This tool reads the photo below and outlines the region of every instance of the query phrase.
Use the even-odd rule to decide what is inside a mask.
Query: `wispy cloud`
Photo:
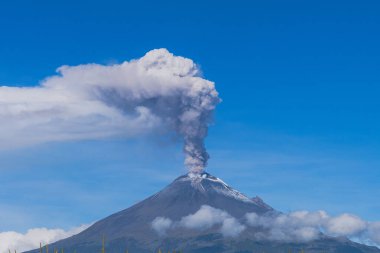
[[[152,228],[160,235],[165,235],[168,229],[170,229],[173,224],[173,222],[171,219],[163,217],[156,217],[152,222]]]

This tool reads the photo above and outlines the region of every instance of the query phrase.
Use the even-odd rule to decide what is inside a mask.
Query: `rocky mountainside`
[[[352,242],[344,238],[333,238],[322,235],[318,240],[301,243],[288,243],[277,241],[269,241],[264,238],[258,239],[253,236],[257,232],[257,228],[252,228],[241,225],[247,213],[254,213],[258,215],[275,215],[279,213],[258,197],[250,198],[230,187],[220,179],[207,173],[196,174],[191,173],[178,178],[161,191],[129,208],[114,214],[97,222],[81,233],[53,244],[49,248],[65,249],[66,252],[91,253],[100,252],[103,236],[106,240],[106,248],[109,253],[123,252],[127,249],[131,252],[153,252],[159,249],[166,251],[180,251],[192,253],[201,252],[242,252],[265,252],[269,253],[288,252],[289,249],[314,253],[318,252],[351,253],[380,253],[379,248],[371,247]]]

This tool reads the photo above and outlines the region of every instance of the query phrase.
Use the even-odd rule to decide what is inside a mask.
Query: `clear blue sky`
[[[164,47],[177,55],[188,57],[200,64],[206,78],[214,81],[223,101],[217,108],[215,123],[210,129],[207,145],[211,158],[208,171],[250,196],[259,195],[272,206],[282,211],[305,209],[310,210],[325,210],[332,214],[347,212],[356,214],[367,220],[380,220],[380,157],[380,32],[380,1],[122,1],[15,1],[1,2],[0,11],[0,85],[17,86],[35,86],[42,79],[55,73],[55,69],[62,65],[74,65],[93,62],[106,64],[140,57],[151,49]],[[156,192],[185,171],[182,164],[181,144],[171,143],[153,143],[146,140],[108,140],[50,144],[0,152],[0,231],[12,230],[23,231],[28,228],[42,226],[65,228],[94,221],[126,207]]]

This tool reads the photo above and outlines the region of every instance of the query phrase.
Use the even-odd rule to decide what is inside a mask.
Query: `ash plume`
[[[75,66],[63,66],[57,69],[58,75],[46,78],[39,86],[29,87],[12,87],[6,86],[0,87],[0,138],[2,142],[0,149],[30,145],[46,142],[71,140],[98,139],[117,136],[127,138],[135,138],[143,135],[155,133],[170,132],[180,136],[184,143],[185,164],[191,172],[198,173],[203,171],[209,157],[204,144],[215,107],[220,101],[213,82],[202,78],[199,68],[192,60],[174,55],[164,49],[157,49],[149,52],[141,58],[113,65],[88,64]]]

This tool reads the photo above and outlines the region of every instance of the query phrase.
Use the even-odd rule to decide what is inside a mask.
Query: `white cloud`
[[[357,234],[362,232],[366,229],[367,225],[367,223],[360,218],[356,216],[349,214],[343,214],[336,217],[333,217],[327,220],[324,225],[325,228],[327,233],[329,234],[341,236],[348,236],[357,235]]]
[[[246,226],[239,223],[238,220],[232,217],[229,217],[225,219],[222,224],[221,230],[220,230],[223,235],[227,237],[235,237],[237,236],[246,229]]]
[[[222,210],[218,209],[212,207],[207,205],[203,205],[198,211],[193,214],[184,217],[180,220],[179,225],[187,228],[194,229],[202,230],[211,228],[212,227],[217,224],[221,224],[226,219],[231,216],[228,213]]]
[[[324,211],[317,211],[313,212],[305,211],[297,211],[286,214],[278,213],[273,213],[261,215],[254,213],[247,213],[243,222],[238,220],[223,210],[212,207],[204,204],[197,212],[186,216],[177,221],[173,221],[167,218],[161,217],[156,218],[152,223],[152,227],[160,234],[164,234],[167,230],[180,227],[200,231],[212,228],[216,228],[226,237],[236,237],[249,227],[254,228],[254,235],[256,239],[263,240],[293,242],[307,242],[317,239],[323,234],[330,236],[344,236],[359,242],[371,245],[380,245],[380,222],[367,222],[354,215],[345,213],[337,216],[330,216]]]
[[[165,235],[168,229],[170,229],[173,223],[171,219],[163,217],[156,217],[152,222],[152,228],[160,235]]]
[[[380,244],[380,222],[367,222],[354,215],[345,213],[337,216],[331,217],[324,211],[311,212],[305,211],[297,211],[286,214],[268,215],[259,216],[255,213],[250,213],[246,214],[246,221],[249,226],[258,228],[262,228],[256,234],[256,238],[279,241],[289,241],[293,242],[302,241],[310,241],[318,238],[323,233],[330,236],[342,236],[354,239],[359,242],[373,245]]]
[[[240,234],[245,228],[245,226],[239,223],[239,221],[224,211],[207,205],[203,205],[198,211],[193,214],[183,217],[178,221],[174,222],[167,218],[162,217],[158,217],[153,220],[152,225],[153,229],[159,234],[162,235],[162,232],[166,233],[167,230],[172,228],[181,227],[194,230],[206,230],[218,226],[220,231],[224,236],[229,237],[234,237]]]
[[[216,105],[219,101],[218,94],[213,83],[200,77],[198,66],[191,60],[181,57],[175,56],[165,49],[151,50],[143,57],[139,59],[108,66],[96,64],[90,64],[75,66],[63,66],[57,69],[58,75],[47,77],[38,87],[0,87],[0,149],[19,147],[52,141],[58,141],[92,139],[106,138],[112,136],[134,137],[164,131],[171,131],[183,137],[186,156],[186,165],[193,170],[202,170],[206,163],[208,158],[203,141],[207,134],[207,128]]]
[[[205,230],[213,227],[218,225],[222,227],[220,227],[220,231],[224,236],[229,237],[234,237],[240,234],[245,228],[245,226],[240,224],[238,220],[226,212],[220,209],[214,208],[207,205],[203,205],[197,212],[184,217],[179,221],[178,225],[187,228],[192,229]]]
[[[30,229],[24,234],[12,231],[4,232],[0,232],[0,253],[7,253],[8,250],[20,252],[35,249],[39,247],[41,242],[42,245],[49,244],[54,242],[71,236],[77,234],[86,229],[90,225],[83,225],[66,231],[62,229],[56,229],[38,228]]]
[[[307,241],[312,240],[317,238],[319,234],[319,224],[321,219],[323,219],[326,215],[323,211],[311,213],[304,211],[298,211],[300,212],[295,212],[285,215],[286,214],[272,215],[266,215],[260,216],[255,213],[250,213],[246,214],[246,220],[248,225],[250,226],[263,228],[265,232],[262,230],[255,235],[260,239],[264,239],[283,241]]]
[[[373,223],[369,223],[367,231],[368,231],[368,236],[370,241],[374,242],[376,244],[380,245],[380,222],[371,222]]]

